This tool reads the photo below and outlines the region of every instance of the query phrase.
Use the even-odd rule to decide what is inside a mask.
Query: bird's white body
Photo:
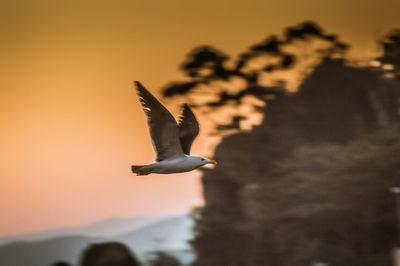
[[[200,167],[212,161],[201,157],[197,157],[188,155],[184,155],[184,156],[162,161],[157,161],[151,164],[142,166],[138,169],[138,175],[145,175],[151,173],[165,174],[178,173],[186,172],[191,171]]]
[[[190,156],[190,148],[199,131],[199,126],[194,114],[188,105],[184,104],[182,114],[178,123],[167,109],[146,89],[137,81],[135,83],[143,109],[146,115],[154,149],[157,154],[156,162],[148,165],[131,165],[132,172],[138,175],[147,175],[152,173],[165,174],[178,173],[191,171],[208,163],[216,164],[215,160],[210,160],[202,157]]]

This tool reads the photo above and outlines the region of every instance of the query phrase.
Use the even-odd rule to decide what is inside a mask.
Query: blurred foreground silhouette
[[[155,255],[155,257],[149,261],[149,266],[182,266],[181,262],[180,261],[164,252],[156,252]]]
[[[123,244],[115,242],[116,243],[105,243],[95,244],[91,245],[88,249],[84,251],[81,261],[81,266],[140,266],[139,262],[126,246]]]
[[[58,261],[60,262],[57,262],[51,265],[52,266],[70,266],[72,265],[68,263],[63,261]]]
[[[216,149],[215,158],[219,163],[213,172],[205,169],[203,179],[205,206],[198,210],[195,238],[192,242],[196,255],[195,266],[243,266],[270,265],[279,266],[312,265],[318,262],[340,266],[392,265],[391,251],[397,241],[395,203],[389,188],[400,185],[400,132],[399,128],[400,92],[400,31],[393,31],[381,41],[382,56],[362,66],[346,59],[345,54],[348,46],[335,35],[327,34],[314,22],[306,22],[294,27],[287,28],[282,37],[270,36],[263,42],[252,46],[233,60],[213,47],[203,46],[195,49],[181,67],[189,80],[168,84],[164,90],[164,97],[171,98],[183,97],[210,117],[227,107],[240,109],[246,97],[253,97],[264,105],[254,105],[253,109],[263,114],[262,123],[251,130],[225,137]],[[215,126],[217,131],[239,128],[244,116],[251,117],[250,112],[233,115],[231,124]],[[292,76],[300,81],[296,89],[289,86]],[[287,73],[286,80],[282,75],[271,84],[275,74]],[[300,74],[289,72],[301,65]],[[297,47],[309,48],[305,57],[305,50]]]
[[[117,242],[106,242],[102,243],[96,243],[89,246],[81,252],[80,266],[139,266],[143,265],[139,261],[134,254],[125,244]],[[179,260],[172,256],[162,251],[158,251],[153,254],[151,259],[147,261],[144,265],[151,266],[181,266],[183,265]],[[67,262],[60,261],[52,264],[51,266],[73,266]]]

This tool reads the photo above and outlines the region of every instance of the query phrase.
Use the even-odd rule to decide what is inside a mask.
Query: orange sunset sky
[[[379,52],[376,40],[390,29],[400,26],[400,1],[396,0],[295,0],[266,1],[262,0],[145,1],[127,0],[112,1],[50,0],[6,0],[0,2],[0,81],[0,236],[25,233],[69,226],[83,225],[110,217],[142,215],[154,216],[183,214],[202,204],[200,172],[164,176],[156,175],[137,177],[130,173],[131,163],[142,164],[151,162],[154,156],[145,119],[132,84],[133,80],[139,80],[156,95],[161,87],[170,81],[183,79],[178,67],[190,50],[199,44],[210,44],[233,56],[270,34],[281,33],[284,28],[306,20],[314,20],[328,32],[338,34],[342,40],[351,44],[350,56],[356,58],[376,56]],[[191,153],[206,156],[212,156],[212,145],[206,141],[207,128],[203,127],[202,136],[195,143]],[[166,106],[177,116],[178,107],[172,100]],[[200,121],[206,119],[198,114]]]

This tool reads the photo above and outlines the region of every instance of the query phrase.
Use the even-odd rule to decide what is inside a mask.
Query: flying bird
[[[178,122],[174,118],[168,110],[139,82],[134,81],[142,107],[146,115],[152,141],[153,147],[156,153],[156,159],[154,163],[146,165],[131,165],[132,172],[138,175],[147,175],[152,173],[165,174],[178,173],[191,171],[200,167],[206,164],[217,164],[214,160],[207,159],[202,157],[191,156],[189,151],[194,140],[197,136],[199,132],[199,126],[195,116],[188,105],[184,103],[182,113]]]

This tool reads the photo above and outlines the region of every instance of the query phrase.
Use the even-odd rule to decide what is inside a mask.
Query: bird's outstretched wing
[[[199,133],[199,125],[194,114],[191,110],[189,106],[186,104],[183,105],[183,110],[181,116],[179,120],[179,135],[180,143],[184,153],[185,154],[189,155],[191,146],[194,140],[197,136]]]
[[[184,155],[180,142],[179,135],[179,127],[176,121],[169,111],[146,89],[137,81],[135,81],[136,88],[138,92],[143,109],[147,117],[153,147],[157,155],[156,161],[160,161]]]

